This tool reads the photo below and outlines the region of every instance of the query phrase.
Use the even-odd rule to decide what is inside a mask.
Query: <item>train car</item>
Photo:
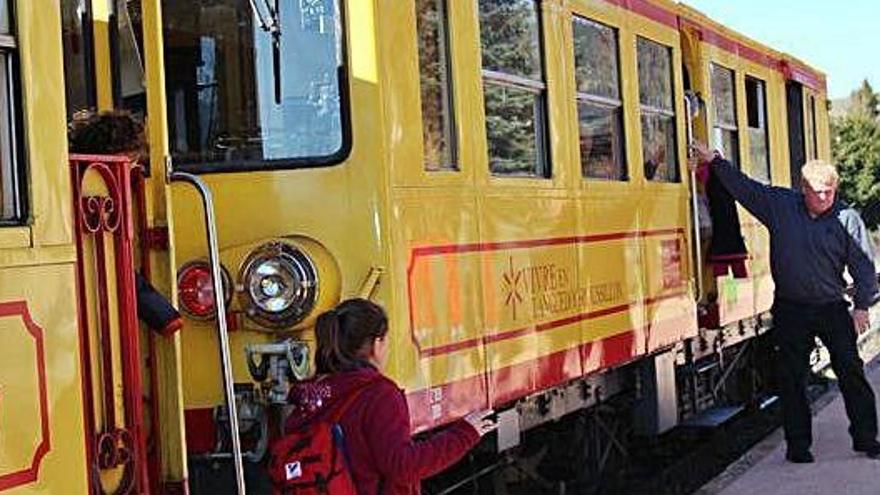
[[[766,231],[741,210],[750,256],[745,279],[714,272],[705,259],[694,184],[686,165],[688,138],[708,139],[750,175],[777,185],[798,185],[798,168],[809,157],[831,158],[824,76],[804,63],[741,36],[687,6],[663,0],[67,0],[53,2],[0,1],[0,52],[5,60],[0,100],[3,201],[0,254],[0,365],[0,491],[30,493],[260,493],[261,463],[281,424],[289,383],[309,376],[315,318],[343,298],[367,296],[385,305],[391,320],[389,373],[407,393],[413,433],[430,432],[469,412],[489,407],[500,410],[501,428],[483,447],[516,460],[531,444],[548,442],[541,428],[571,414],[583,414],[600,427],[565,435],[582,443],[583,477],[599,476],[623,445],[617,430],[656,436],[683,422],[719,422],[764,396],[758,338],[767,329],[772,290]],[[149,152],[141,158],[68,154],[64,122],[83,110],[127,109],[147,123]],[[175,335],[160,335],[137,325],[134,303],[136,270],[181,308],[186,323]]]

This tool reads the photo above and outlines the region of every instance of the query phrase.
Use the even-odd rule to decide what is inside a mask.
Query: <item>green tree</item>
[[[832,124],[832,144],[834,159],[838,165],[841,178],[840,193],[843,199],[860,210],[869,229],[873,229],[880,225],[880,121],[871,117],[865,112],[866,108],[862,106],[861,110],[852,109],[849,115],[835,120]],[[878,96],[872,95],[875,102]]]
[[[853,117],[862,117],[869,119],[876,120],[880,111],[880,100],[867,80],[863,80],[862,84],[859,89],[855,90],[850,97],[850,106],[848,114]]]

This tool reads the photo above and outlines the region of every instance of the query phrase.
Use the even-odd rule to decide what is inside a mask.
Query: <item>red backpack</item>
[[[272,479],[276,494],[293,495],[357,495],[357,491],[352,477],[345,447],[345,442],[342,427],[337,423],[348,408],[373,380],[353,392],[338,405],[317,418],[284,435],[272,446],[269,467],[269,474]]]

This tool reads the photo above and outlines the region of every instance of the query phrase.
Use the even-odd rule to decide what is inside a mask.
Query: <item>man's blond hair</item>
[[[803,165],[801,169],[801,176],[811,187],[815,188],[823,186],[831,186],[836,188],[839,182],[839,175],[835,166],[823,160],[811,160]]]

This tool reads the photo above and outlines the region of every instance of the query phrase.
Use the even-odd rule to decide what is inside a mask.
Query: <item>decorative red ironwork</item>
[[[76,210],[76,228],[79,319],[85,417],[87,460],[91,470],[98,471],[123,467],[122,480],[112,492],[116,495],[150,493],[147,471],[143,413],[139,332],[136,309],[132,191],[131,184],[137,166],[124,156],[71,155],[70,161]],[[120,426],[116,416],[117,409],[114,386],[116,358],[111,343],[113,336],[111,308],[115,308],[119,343],[119,370],[122,376],[124,417]],[[92,360],[92,333],[88,320],[89,290],[97,316],[97,346],[101,354],[97,362]],[[102,180],[106,194],[90,194],[86,192],[86,176]],[[101,409],[102,427],[100,432],[96,427],[93,397],[97,391],[102,398]],[[107,493],[98,476],[89,476],[92,493]],[[86,270],[94,274],[94,288],[86,286]],[[92,365],[100,365],[100,380],[93,380]],[[91,249],[93,266],[86,266],[86,249]],[[115,293],[111,293],[110,276],[115,280]],[[107,249],[106,242],[112,242],[112,251]],[[114,296],[116,305],[109,304]]]
[[[139,239],[140,257],[139,265],[141,274],[147,281],[151,281],[152,272],[150,258],[150,250],[168,250],[168,232],[166,227],[149,227],[147,220],[146,191],[146,168],[138,164],[132,171],[131,183],[136,230]],[[157,433],[159,426],[158,400],[159,396],[158,385],[159,380],[156,365],[156,342],[157,336],[148,331],[147,336],[147,356],[146,363],[149,369],[150,377],[150,393],[148,402],[151,428],[151,434],[147,435],[146,441],[150,488],[153,493],[167,493],[161,483],[161,444],[160,437]],[[164,232],[164,242],[156,241]]]

